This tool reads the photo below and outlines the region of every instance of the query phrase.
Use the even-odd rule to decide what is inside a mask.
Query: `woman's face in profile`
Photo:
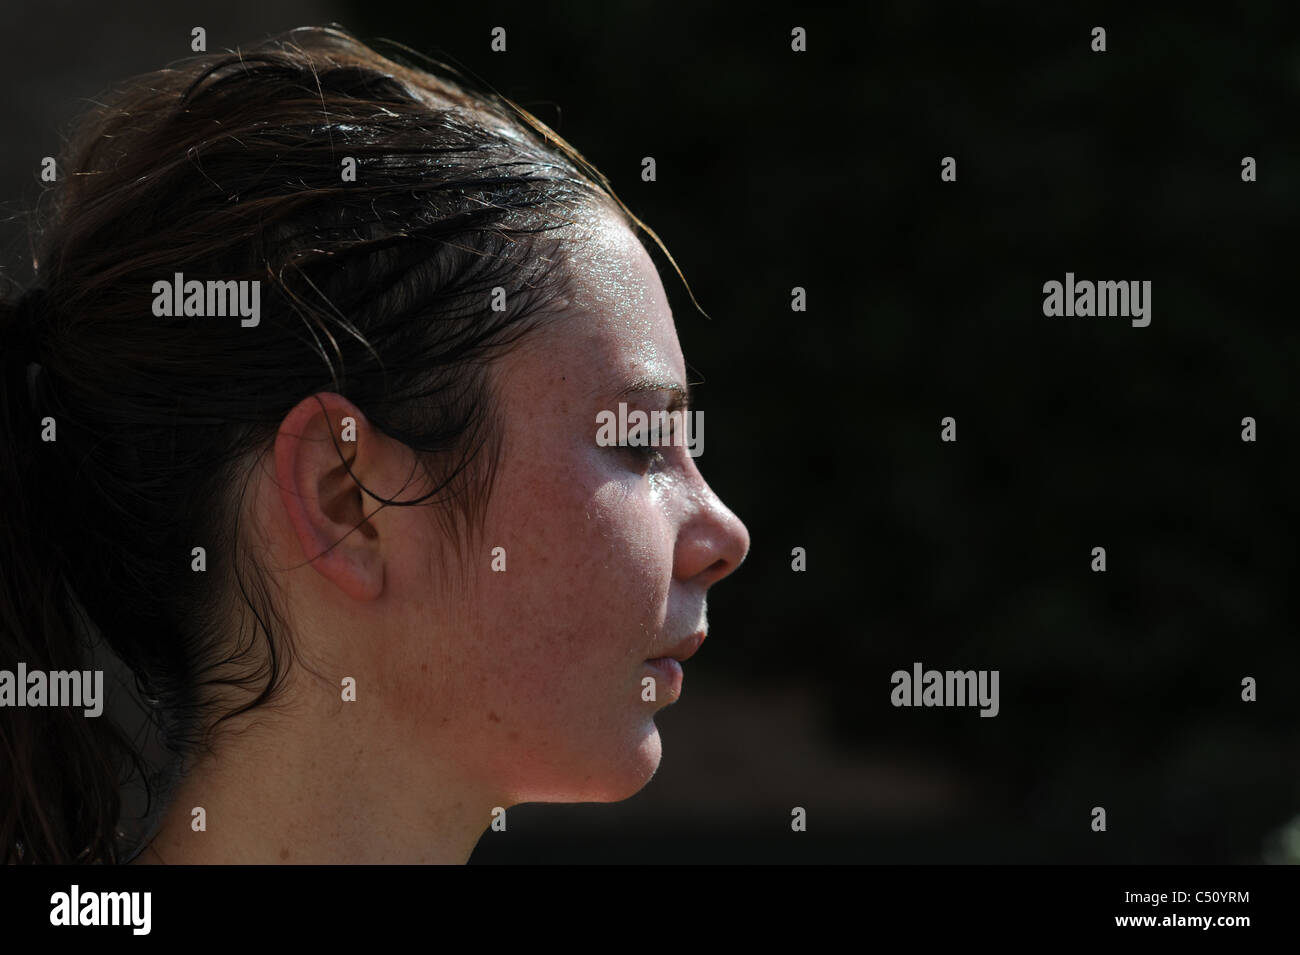
[[[390,563],[388,584],[406,593],[400,652],[384,665],[388,695],[384,742],[446,756],[464,783],[508,804],[531,801],[614,801],[634,794],[660,765],[661,743],[652,716],[678,695],[664,673],[645,661],[671,655],[687,639],[706,630],[706,591],[742,561],[750,545],[745,527],[708,487],[687,448],[679,444],[646,449],[597,443],[597,415],[604,410],[667,410],[676,395],[669,386],[687,387],[684,359],[661,281],[650,258],[628,227],[606,213],[595,232],[578,243],[571,258],[580,290],[561,315],[492,366],[503,419],[503,448],[479,548],[469,555],[468,588],[451,583],[458,575],[441,573],[429,555],[438,552],[434,522],[412,540],[410,558]],[[505,548],[505,571],[493,571],[493,548]],[[655,701],[644,700],[646,677],[655,679]],[[648,383],[666,386],[623,395],[625,388]]]

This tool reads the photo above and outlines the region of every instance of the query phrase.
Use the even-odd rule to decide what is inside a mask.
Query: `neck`
[[[456,781],[454,769],[434,758],[413,767],[398,757],[402,748],[362,744],[362,738],[384,738],[362,733],[350,737],[336,720],[310,720],[310,729],[277,715],[269,725],[242,727],[193,765],[176,789],[157,834],[137,862],[177,864],[464,864],[491,820],[492,798]],[[201,817],[207,829],[194,831]]]

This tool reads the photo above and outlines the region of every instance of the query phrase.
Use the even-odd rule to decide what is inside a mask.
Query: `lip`
[[[696,653],[706,637],[706,632],[702,630],[684,638],[667,649],[667,651],[651,659],[647,662],[670,659],[682,662],[688,659]]]
[[[680,662],[670,656],[647,660],[644,666],[658,674],[658,686],[662,688],[658,691],[662,698],[659,702],[668,703],[674,702],[681,696],[684,677],[683,670]]]

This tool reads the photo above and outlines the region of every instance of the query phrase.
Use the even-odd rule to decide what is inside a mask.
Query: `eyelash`
[[[632,454],[647,469],[651,466],[662,463],[664,459],[658,447],[650,445],[644,446],[637,446],[627,445],[624,449]]]

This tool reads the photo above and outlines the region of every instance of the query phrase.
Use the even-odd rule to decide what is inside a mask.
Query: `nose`
[[[675,559],[675,576],[701,585],[706,588],[732,573],[745,560],[750,544],[749,532],[743,522],[718,497],[707,484],[701,480],[695,498],[697,505],[679,534]]]

